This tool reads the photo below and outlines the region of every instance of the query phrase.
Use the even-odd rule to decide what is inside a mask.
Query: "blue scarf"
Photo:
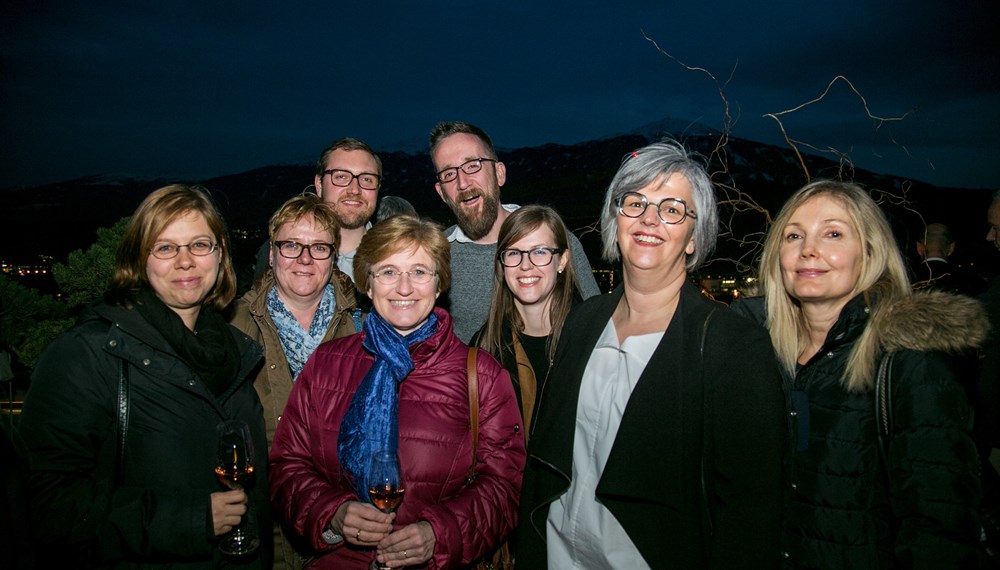
[[[430,337],[437,331],[437,317],[433,312],[425,324],[405,337],[401,335],[376,312],[371,311],[365,321],[363,347],[374,356],[375,360],[356,392],[340,426],[338,442],[338,452],[341,465],[353,478],[356,494],[361,502],[370,502],[369,494],[368,473],[372,456],[377,450],[388,449],[394,452],[398,451],[398,397],[397,386],[413,370],[414,366],[409,347]]]
[[[313,318],[308,331],[303,329],[295,317],[278,296],[276,287],[272,287],[267,296],[266,303],[268,312],[274,324],[294,382],[310,356],[323,340],[336,310],[336,302],[332,286],[327,284]]]

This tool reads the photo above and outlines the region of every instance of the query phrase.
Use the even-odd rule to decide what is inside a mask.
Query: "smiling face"
[[[617,243],[621,253],[626,278],[635,271],[657,272],[666,284],[686,276],[686,258],[695,251],[693,236],[695,227],[693,219],[687,216],[679,224],[666,224],[659,219],[655,205],[668,198],[678,198],[689,204],[694,203],[690,184],[683,175],[675,173],[666,178],[660,177],[638,191],[648,199],[649,205],[639,218],[631,218],[617,213]]]
[[[175,258],[159,259],[149,253],[146,265],[146,276],[154,292],[163,303],[179,315],[192,331],[204,301],[215,285],[219,273],[221,254],[220,248],[205,256],[194,256],[187,247],[181,249]],[[177,245],[186,245],[199,240],[207,240],[215,244],[219,241],[200,212],[191,211],[181,215],[164,228],[154,241],[154,245],[165,243]]]
[[[314,183],[318,194],[326,202],[332,205],[336,216],[343,229],[356,229],[365,225],[374,213],[378,195],[378,189],[366,190],[359,187],[357,178],[352,179],[347,187],[336,186],[331,182],[329,173],[315,176]],[[378,164],[370,153],[363,150],[355,150],[335,149],[326,159],[325,170],[338,169],[347,171],[356,176],[364,173],[379,174]]]
[[[439,195],[448,206],[456,217],[458,225],[469,238],[475,241],[487,235],[497,223],[500,205],[500,188],[505,184],[505,166],[502,162],[483,161],[481,170],[471,175],[459,169],[456,180],[446,183],[436,182],[435,187]],[[466,133],[456,133],[441,140],[431,154],[436,173],[447,168],[459,167],[468,161],[478,158],[492,158],[482,141],[474,135]]]
[[[333,270],[334,256],[319,261],[312,258],[311,251],[303,249],[300,256],[294,259],[283,257],[278,251],[277,247],[272,244],[270,250],[270,261],[274,276],[278,295],[287,304],[299,304],[305,302],[319,302],[325,286],[330,280]],[[275,234],[275,242],[292,241],[307,245],[318,243],[334,244],[334,240],[329,230],[318,228],[311,213],[297,220],[283,224]]]
[[[566,268],[570,255],[568,251],[553,255],[551,263],[541,267],[534,266],[527,255],[522,255],[520,265],[516,267],[503,267],[505,283],[514,296],[517,306],[540,305],[544,306],[550,303],[552,293],[555,288],[559,274]],[[518,240],[509,245],[508,249],[528,251],[540,248],[557,248],[556,239],[551,229],[546,225],[541,225]]]
[[[808,200],[796,209],[783,230],[780,252],[780,265],[783,284],[788,294],[804,305],[810,304],[838,313],[855,294],[861,273],[862,257],[862,244],[857,230],[852,222],[846,209],[836,200],[827,195],[821,194]]]
[[[367,293],[371,300],[375,311],[399,333],[404,336],[418,329],[428,320],[440,292],[438,276],[432,277],[428,283],[420,284],[413,283],[409,275],[405,274],[394,284],[388,285],[376,280],[372,275],[367,276],[369,287]],[[371,265],[371,273],[377,273],[386,269],[392,269],[399,272],[412,272],[418,269],[433,273],[437,271],[436,265],[429,253],[422,247],[413,248],[409,247]]]

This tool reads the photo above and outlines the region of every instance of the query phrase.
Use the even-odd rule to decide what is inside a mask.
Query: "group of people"
[[[622,283],[609,295],[600,295],[582,246],[552,207],[500,203],[507,172],[488,135],[475,125],[453,121],[433,128],[429,146],[437,193],[458,219],[448,230],[411,212],[374,217],[383,172],[377,154],[357,139],[341,139],[321,153],[311,194],[292,197],[272,215],[254,286],[238,300],[225,223],[204,189],[174,184],[151,193],[135,211],[120,247],[109,292],[46,351],[34,373],[16,435],[40,563],[95,567],[453,568],[513,561],[520,568],[808,568],[975,567],[984,563],[979,510],[982,493],[968,378],[990,325],[979,302],[948,293],[914,294],[886,218],[865,190],[847,182],[815,181],[792,195],[768,231],[758,269],[762,295],[727,307],[704,297],[689,279],[712,255],[719,227],[715,192],[702,161],[672,140],[655,143],[626,154],[599,208],[603,258],[621,266]],[[226,491],[216,477],[215,426],[229,419],[247,423],[258,458],[252,483]],[[371,457],[386,452],[399,458],[405,491],[396,511],[381,510],[372,497]],[[255,528],[261,547],[242,557],[223,555],[215,543],[238,526]]]

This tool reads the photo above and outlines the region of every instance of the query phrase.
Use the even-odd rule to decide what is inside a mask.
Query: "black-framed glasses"
[[[358,179],[358,186],[363,189],[368,190],[374,190],[378,188],[380,183],[380,176],[372,173],[361,173],[356,175],[347,170],[339,169],[329,169],[323,171],[323,175],[329,175],[332,184],[336,186],[343,187],[349,186],[354,179]]]
[[[206,256],[211,254],[216,251],[218,245],[212,241],[206,240],[198,240],[185,244],[177,244],[169,242],[156,242],[149,251],[154,258],[165,260],[175,258],[179,253],[182,248],[187,248],[189,253],[194,256]]]
[[[479,157],[465,162],[459,166],[455,167],[446,168],[436,173],[438,181],[442,183],[449,183],[457,179],[458,175],[458,170],[461,169],[465,174],[470,175],[477,173],[481,170],[484,162],[497,162],[497,160],[483,157]]]
[[[507,249],[500,250],[496,257],[503,266],[512,268],[520,266],[523,260],[524,255],[527,255],[529,260],[534,266],[539,267],[547,266],[552,263],[554,255],[561,253],[565,250],[559,248],[545,247],[540,247],[529,250]]]
[[[429,270],[420,268],[409,271],[403,271],[393,268],[384,268],[384,269],[369,272],[374,278],[378,282],[385,285],[394,285],[399,282],[404,274],[409,276],[410,283],[420,285],[429,283],[437,273]]]
[[[618,199],[618,213],[630,218],[638,218],[643,216],[647,208],[652,205],[656,207],[658,217],[664,224],[677,224],[682,222],[686,216],[697,220],[697,214],[689,209],[685,201],[678,198],[666,198],[655,204],[651,203],[643,194],[635,192],[627,192]]]
[[[308,250],[312,259],[317,260],[324,260],[328,259],[332,256],[334,249],[333,244],[321,242],[317,242],[309,244],[305,244],[292,240],[274,241],[279,254],[283,257],[291,259],[296,259],[300,257],[304,251]]]

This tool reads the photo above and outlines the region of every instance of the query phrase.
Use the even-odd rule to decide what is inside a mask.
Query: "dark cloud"
[[[15,2],[0,8],[6,22],[0,32],[0,96],[4,102],[0,133],[7,142],[0,156],[0,186],[51,181],[92,173],[127,173],[192,177],[239,171],[275,162],[309,160],[333,138],[353,134],[378,146],[421,137],[439,120],[462,119],[482,124],[502,147],[585,140],[620,132],[669,116],[723,128],[724,108],[715,80],[722,84],[736,120],[734,135],[780,144],[779,127],[764,115],[789,109],[820,95],[836,75],[847,76],[877,116],[908,116],[903,122],[879,123],[868,118],[860,98],[839,82],[825,101],[783,118],[797,139],[850,154],[859,166],[949,185],[1000,186],[990,164],[1000,147],[996,132],[1000,59],[991,37],[996,20],[975,6],[888,2],[804,4],[800,1],[699,3],[627,2],[462,3],[456,2],[298,3],[288,6],[252,2],[107,3],[71,6]]]

